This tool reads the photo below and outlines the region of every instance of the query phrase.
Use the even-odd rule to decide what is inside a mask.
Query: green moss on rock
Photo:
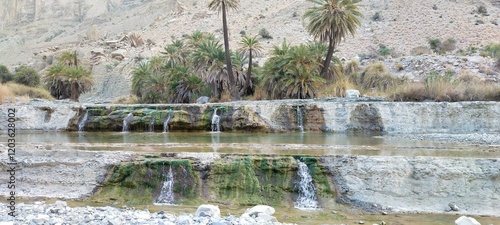
[[[116,165],[112,170],[110,175],[99,190],[91,199],[101,202],[117,202],[123,204],[135,205],[152,204],[159,195],[165,178],[171,166],[174,175],[174,194],[179,203],[186,201],[196,201],[199,197],[199,186],[197,173],[195,173],[189,160],[173,160],[169,161],[160,160],[135,163],[127,163]]]

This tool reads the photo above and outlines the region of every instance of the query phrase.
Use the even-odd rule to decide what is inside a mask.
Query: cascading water
[[[174,185],[174,176],[172,171],[172,167],[170,165],[169,170],[169,171],[163,183],[163,185],[159,196],[157,200],[156,199],[156,203],[161,204],[165,204],[169,205],[173,204],[175,200],[173,191]]]
[[[217,108],[215,108],[214,111],[212,118],[211,128],[212,132],[220,132],[220,117],[221,116],[217,115]]]
[[[148,129],[149,132],[154,132],[154,127],[156,120],[156,119],[157,118],[153,117],[150,122]]]
[[[168,125],[171,119],[172,111],[173,110],[169,110],[168,116],[167,119],[164,120],[163,127],[163,133],[169,132],[169,130]]]
[[[306,210],[311,210],[318,209],[318,203],[315,191],[315,188],[312,181],[313,181],[309,169],[306,164],[297,159],[299,171],[298,169],[299,183],[299,196],[295,203],[295,208]]]
[[[84,115],[80,122],[78,124],[78,130],[79,132],[83,132],[84,131],[84,127],[88,119],[88,110]]]
[[[129,130],[128,124],[133,121],[133,113],[129,113],[124,119],[123,121],[123,125],[122,132],[128,132]]]
[[[297,113],[296,111],[297,119],[297,126],[300,131],[300,132],[304,132],[303,121],[302,111],[301,110],[299,106],[297,106]]]

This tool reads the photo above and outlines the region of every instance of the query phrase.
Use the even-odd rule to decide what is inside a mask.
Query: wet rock
[[[463,216],[459,217],[456,221],[455,219],[455,225],[481,225],[478,221],[471,217]]]
[[[220,210],[218,206],[212,205],[200,205],[197,210],[195,214],[195,216],[200,217],[205,217],[220,218]]]
[[[371,104],[361,104],[356,106],[355,110],[351,112],[350,122],[348,125],[348,130],[350,131],[375,132],[379,132],[384,131],[384,126],[380,112],[378,108]]]

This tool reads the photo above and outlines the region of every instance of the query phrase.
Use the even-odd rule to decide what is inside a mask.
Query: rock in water
[[[195,214],[196,217],[207,217],[216,218],[220,218],[220,210],[218,206],[205,204],[206,205],[200,205],[197,210]]]
[[[202,96],[200,97],[196,100],[197,105],[198,104],[204,104],[209,102],[210,100],[210,98],[206,96]]]
[[[351,89],[347,89],[346,92],[346,98],[359,98],[360,96],[360,92],[357,90]]]
[[[455,222],[455,225],[481,225],[478,221],[473,218],[465,216],[463,216],[459,217]]]

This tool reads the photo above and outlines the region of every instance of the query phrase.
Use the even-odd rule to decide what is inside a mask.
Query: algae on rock
[[[184,160],[162,160],[148,161],[137,163],[125,163],[114,166],[108,178],[97,192],[91,199],[98,202],[118,202],[124,204],[135,205],[152,204],[159,195],[164,181],[170,167],[176,175],[174,183],[174,194],[180,203],[187,201],[198,201],[200,192],[197,173],[194,172],[191,161],[182,159]]]

